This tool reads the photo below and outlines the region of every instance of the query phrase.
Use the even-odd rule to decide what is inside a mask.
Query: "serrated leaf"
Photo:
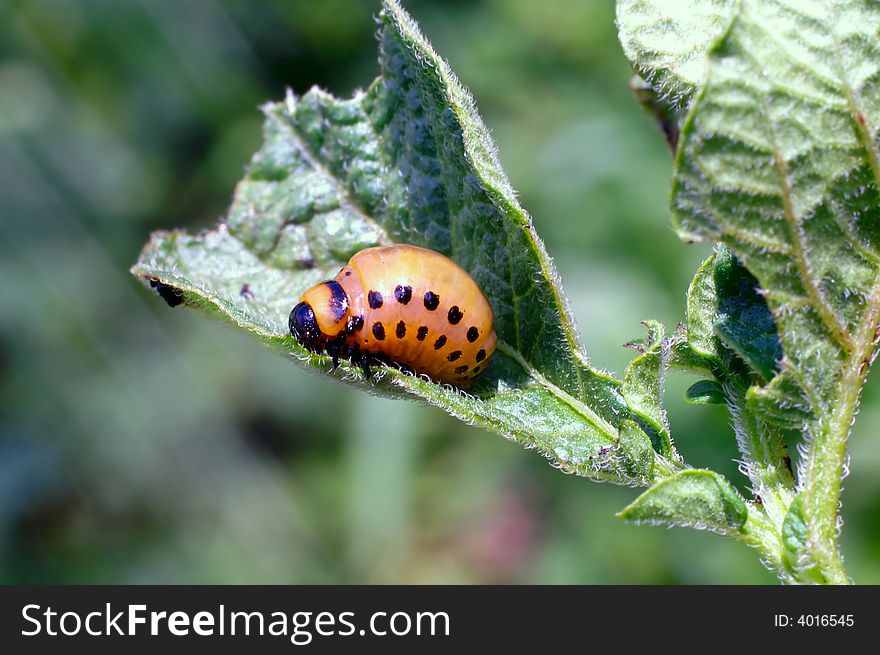
[[[811,408],[817,415],[833,412],[846,379],[862,377],[872,353],[880,297],[877,246],[880,214],[877,185],[880,168],[875,137],[880,117],[880,98],[876,83],[880,62],[876,46],[880,9],[876,4],[840,2],[832,10],[823,2],[754,2],[742,2],[730,29],[710,53],[707,81],[693,105],[683,132],[673,192],[673,208],[679,232],[687,239],[722,239],[759,281],[776,320],[785,354],[782,374],[786,383],[777,382],[762,397],[775,400],[777,413],[785,415],[788,407]],[[769,25],[773,25],[773,38],[766,37]]]
[[[880,127],[880,4],[855,0],[830,3],[813,0],[739,1],[729,28],[710,50],[705,81],[694,99],[681,134],[672,199],[675,223],[683,239],[723,240],[758,281],[774,317],[784,353],[779,372],[765,387],[749,391],[750,410],[781,424],[796,426],[807,434],[799,478],[809,533],[811,564],[831,580],[846,581],[837,538],[837,514],[847,441],[867,371],[876,353],[876,333],[880,317],[880,161],[877,138]]]
[[[467,394],[391,368],[379,367],[373,380],[365,380],[361,370],[343,362],[335,376],[383,395],[403,395],[425,400],[468,422],[477,424],[540,450],[567,471],[630,484],[647,469],[641,451],[629,462],[618,433],[625,420],[643,420],[625,402],[619,381],[590,368],[554,268],[526,212],[521,208],[497,159],[495,147],[468,94],[396,1],[384,2],[379,31],[381,76],[365,91],[343,101],[317,89],[266,106],[265,140],[237,189],[226,223],[199,236],[170,231],[155,234],[132,271],[181,294],[184,302],[250,331],[263,341],[309,367],[331,374],[328,357],[307,352],[288,334],[287,316],[305,288],[334,275],[354,252],[373,244],[401,242],[425,246],[445,253],[471,273],[486,294],[494,311],[499,346],[488,367]]]
[[[705,529],[728,535],[736,535],[747,520],[748,510],[744,501],[724,477],[714,472],[706,470],[690,469],[676,473],[647,490],[622,511],[618,513],[618,517],[635,522],[648,522]]]
[[[686,105],[704,79],[707,54],[712,44],[724,31],[732,15],[736,0],[696,0],[688,3],[677,0],[617,0],[617,21],[620,40],[625,53],[638,73],[656,90],[671,103],[680,106]]]
[[[716,404],[721,405],[725,404],[725,397],[723,389],[719,383],[713,380],[701,380],[688,388],[685,394],[685,398],[686,402],[696,405]]]
[[[625,400],[630,408],[643,418],[643,427],[651,439],[654,449],[665,457],[672,459],[679,459],[672,443],[667,419],[663,406],[663,375],[665,371],[669,347],[664,338],[665,333],[662,325],[655,321],[644,321],[645,325],[648,329],[648,336],[644,345],[639,347],[642,352],[631,361],[625,374],[622,390]]]

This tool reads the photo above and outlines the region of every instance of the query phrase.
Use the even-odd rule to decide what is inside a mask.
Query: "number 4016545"
[[[774,627],[787,627],[791,626],[806,627],[850,627],[854,626],[854,615],[850,614],[804,614],[800,615],[796,618],[783,614],[778,614],[774,616]]]

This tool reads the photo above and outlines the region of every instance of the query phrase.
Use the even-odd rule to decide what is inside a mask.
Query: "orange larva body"
[[[358,357],[365,353],[380,356],[440,382],[463,386],[485,368],[496,344],[491,307],[479,287],[467,272],[442,254],[416,246],[394,245],[366,249],[356,254],[334,279],[315,286],[304,293],[299,304],[291,314],[291,330],[306,347],[337,352],[342,356]]]

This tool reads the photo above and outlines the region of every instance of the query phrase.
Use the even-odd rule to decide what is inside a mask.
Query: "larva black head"
[[[292,335],[296,337],[300,344],[304,347],[310,350],[319,350],[322,334],[318,326],[314,312],[309,304],[305,302],[301,302],[292,309],[289,318],[289,328]]]

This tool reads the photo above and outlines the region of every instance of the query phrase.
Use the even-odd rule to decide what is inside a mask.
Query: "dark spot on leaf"
[[[254,300],[255,296],[247,283],[242,285],[240,292],[240,296],[247,300]]]
[[[447,339],[446,335],[440,335],[433,345],[434,349],[437,350],[441,349],[446,343]]]
[[[150,284],[156,291],[161,298],[171,307],[175,307],[179,305],[183,302],[183,296],[182,292],[175,288],[164,284],[155,278],[147,278]]]
[[[381,322],[375,322],[372,327],[372,333],[377,340],[381,341],[385,339],[385,334],[384,327]]]
[[[374,290],[370,290],[368,294],[368,301],[370,308],[375,309],[381,308],[383,304],[383,299],[382,294]]]

